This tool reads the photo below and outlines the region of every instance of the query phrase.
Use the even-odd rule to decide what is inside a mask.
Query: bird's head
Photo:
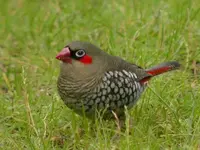
[[[61,66],[62,66],[61,69],[63,70],[67,70],[67,72],[72,71],[76,72],[77,73],[83,73],[87,74],[96,73],[101,69],[102,69],[106,62],[109,62],[105,60],[109,59],[107,58],[110,56],[99,48],[92,44],[87,42],[85,42],[75,41],[68,44],[57,54],[56,59],[57,59],[63,62]]]
[[[75,62],[77,61],[86,65],[88,65],[94,63],[96,57],[101,57],[103,53],[104,54],[105,54],[104,52],[99,49],[99,48],[92,44],[87,42],[74,41],[67,45],[57,54],[56,59],[61,60],[63,63],[67,63],[72,64],[75,60]]]

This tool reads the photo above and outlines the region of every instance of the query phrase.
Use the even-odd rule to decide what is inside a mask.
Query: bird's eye
[[[85,55],[85,51],[83,50],[79,50],[75,53],[76,57],[80,57],[79,58],[84,56]]]

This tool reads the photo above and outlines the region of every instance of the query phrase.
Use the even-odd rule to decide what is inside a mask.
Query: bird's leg
[[[120,132],[122,127],[126,124],[123,123],[125,123],[124,119],[124,115],[122,115],[118,116],[113,110],[112,112],[114,116],[115,120],[115,122],[117,127],[117,131]]]
[[[126,128],[125,121],[125,113],[123,113],[119,115],[118,115],[113,111],[112,110],[113,117],[114,115],[116,125],[117,127],[117,131],[113,137],[112,136],[112,141],[116,141],[120,139],[121,135],[121,132],[124,132]]]
[[[130,135],[130,129],[132,128],[133,124],[133,118],[129,118],[131,117],[127,114],[126,116],[126,112],[124,112],[119,115],[118,115],[114,112],[112,110],[113,116],[114,114],[115,121],[117,128],[118,133],[123,132],[128,132]]]

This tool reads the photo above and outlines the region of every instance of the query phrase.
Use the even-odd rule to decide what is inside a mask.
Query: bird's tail
[[[151,75],[154,76],[164,73],[170,71],[175,70],[180,68],[180,64],[176,61],[170,61],[172,62],[168,62],[162,63],[153,67],[149,69],[146,69],[146,72]]]
[[[146,82],[151,78],[153,77],[169,71],[175,70],[180,68],[181,65],[176,61],[171,61],[169,62],[165,62],[155,66],[149,69],[146,69],[146,71],[150,76],[145,78],[140,81],[141,83],[145,83]]]

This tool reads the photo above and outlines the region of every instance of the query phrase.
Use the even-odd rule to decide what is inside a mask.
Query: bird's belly
[[[94,116],[97,111],[99,112],[103,112],[107,116],[113,115],[112,111],[117,113],[118,114],[123,113],[124,111],[125,105],[128,109],[132,108],[137,101],[144,90],[145,86],[140,85],[139,83],[135,83],[133,86],[127,87],[121,87],[121,88],[114,86],[112,86],[108,88],[102,88],[102,86],[99,86],[96,88],[91,92],[87,94],[82,97],[73,98],[64,96],[62,99],[69,108],[73,110],[78,114],[87,116],[88,118],[92,118],[96,117]]]

